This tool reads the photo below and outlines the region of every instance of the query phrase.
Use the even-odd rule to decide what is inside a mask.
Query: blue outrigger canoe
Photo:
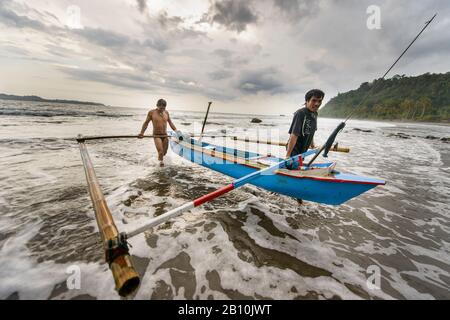
[[[314,164],[309,168],[299,166],[300,169],[290,170],[284,168],[276,169],[273,174],[262,175],[252,180],[251,184],[264,189],[294,198],[332,205],[339,205],[379,185],[384,185],[386,181],[351,174],[341,173],[334,170],[335,163],[328,163]],[[228,148],[196,140],[187,135],[183,135],[181,140],[177,138],[170,139],[170,146],[174,153],[190,161],[231,177],[238,179],[255,172],[285,160],[280,158],[271,156],[264,156],[257,153]],[[303,159],[316,153],[318,150],[309,150],[302,155]]]

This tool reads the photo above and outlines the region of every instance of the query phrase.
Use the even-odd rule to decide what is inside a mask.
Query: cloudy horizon
[[[348,0],[189,0],[177,1],[149,0],[119,0],[99,1],[77,0],[46,1],[0,0],[0,63],[2,74],[0,81],[0,93],[24,95],[37,95],[47,98],[93,101],[121,107],[152,107],[160,97],[167,98],[169,109],[201,111],[205,109],[208,101],[214,101],[214,112],[277,114],[294,112],[303,102],[305,92],[312,88],[320,88],[326,92],[326,101],[337,94],[358,88],[360,84],[380,77],[421,29],[426,21],[438,12],[436,19],[389,75],[402,74],[413,76],[425,73],[444,73],[450,71],[450,5],[447,0],[435,0],[416,2],[405,0],[364,1]],[[367,22],[371,15],[366,9],[373,5],[380,8],[380,29],[368,29]]]

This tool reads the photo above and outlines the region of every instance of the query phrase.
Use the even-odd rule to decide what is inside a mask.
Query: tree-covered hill
[[[432,74],[428,73],[415,77],[407,77],[398,75],[386,80],[381,79],[375,80],[371,83],[365,82],[358,89],[344,93],[340,93],[329,101],[320,111],[320,116],[343,118],[348,116],[352,110],[357,107],[368,93],[370,92],[369,96],[361,106],[357,108],[353,116],[354,118],[365,119],[381,119],[398,120],[421,121],[435,121],[450,122],[450,72],[443,74]]]

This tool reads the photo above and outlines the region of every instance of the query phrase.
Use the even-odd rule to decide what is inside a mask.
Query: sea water
[[[300,208],[295,200],[251,186],[245,186],[130,240],[132,258],[141,278],[141,285],[131,299],[375,299],[450,299],[450,143],[433,138],[450,138],[450,127],[443,125],[396,123],[351,120],[338,138],[340,146],[351,148],[351,153],[330,153],[328,160],[336,161],[338,170],[387,180],[386,186],[380,186],[340,206],[330,206],[307,202]],[[118,299],[111,274],[105,261],[91,202],[88,193],[78,146],[74,138],[78,135],[117,135],[138,133],[148,110],[138,109],[6,101],[0,102],[0,299]],[[165,168],[158,168],[157,154],[152,139],[125,139],[86,142],[102,188],[119,230],[139,225],[154,217],[229,183],[231,179],[180,158],[168,151]],[[261,124],[250,123],[254,115],[236,115],[211,113],[206,128],[209,133],[286,141],[292,115],[260,116]],[[204,114],[184,111],[172,111],[168,108],[175,125],[184,132],[199,132]],[[216,139],[215,143],[282,156],[286,155],[284,147],[264,147],[253,144]],[[341,120],[320,118],[315,144],[321,145]]]

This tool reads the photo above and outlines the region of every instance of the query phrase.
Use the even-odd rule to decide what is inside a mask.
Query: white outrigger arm
[[[192,209],[223,195],[248,183],[254,179],[263,175],[271,174],[274,171],[286,167],[287,164],[297,161],[302,155],[300,154],[287,159],[261,170],[257,171],[235,180],[233,182],[214,191],[184,204],[161,215],[152,219],[145,224],[133,230],[130,230],[126,232],[128,238],[130,238],[148,230],[182,214]],[[316,150],[311,150],[311,152],[316,152]]]

